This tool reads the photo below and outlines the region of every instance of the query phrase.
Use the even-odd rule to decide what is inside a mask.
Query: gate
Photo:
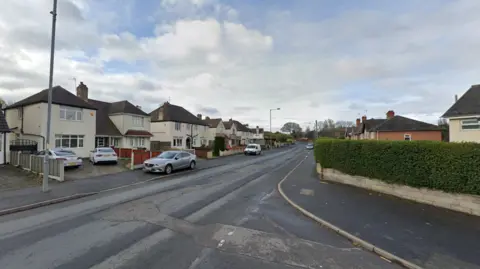
[[[10,146],[9,148],[11,152],[34,153],[38,151],[38,142],[33,140],[23,139],[15,139],[17,140],[10,141]]]

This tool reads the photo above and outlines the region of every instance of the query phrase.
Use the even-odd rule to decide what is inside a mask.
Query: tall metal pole
[[[270,120],[269,127],[270,125],[269,130],[270,128],[270,133],[272,133],[272,109],[270,109],[270,118],[269,118]]]
[[[46,146],[45,150],[51,149],[50,148],[51,110],[52,104],[52,95],[53,79],[54,63],[55,41],[56,26],[57,6],[57,0],[53,0],[53,9],[50,13],[52,14],[52,26],[51,41],[50,62],[49,81],[48,100],[47,119],[46,142]],[[42,187],[42,191],[45,192],[49,191],[48,185],[49,175],[49,154],[45,151],[44,164],[44,174]]]

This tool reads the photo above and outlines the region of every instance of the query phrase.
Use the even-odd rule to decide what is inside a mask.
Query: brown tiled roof
[[[205,119],[204,121],[208,124],[210,128],[216,128],[218,125],[222,120],[221,118],[217,118],[215,119]]]
[[[109,110],[110,115],[111,114],[122,113],[138,115],[143,116],[149,116],[148,114],[125,99],[124,101],[122,101],[111,103]]]
[[[4,114],[2,110],[0,110],[0,133],[5,133],[10,132],[10,129],[8,125]],[[0,141],[0,143],[4,143],[2,142]]]
[[[125,136],[151,136],[149,137],[153,136],[150,132],[143,130],[127,130],[127,133],[126,131]]]
[[[166,121],[186,123],[200,125],[208,126],[208,124],[184,108],[180,106],[173,105],[166,101],[162,106],[156,109],[149,114],[151,118],[151,122],[162,122]],[[161,119],[158,116],[161,115],[161,111],[163,115]]]
[[[232,120],[233,123],[235,123],[237,130],[237,131],[246,132],[250,132],[250,129],[246,126],[240,122],[235,120]]]
[[[223,121],[223,123],[226,130],[231,129],[233,122],[231,121]]]
[[[460,116],[476,115],[480,115],[480,85],[472,85],[468,91],[456,102],[446,111],[442,117],[445,118]]]
[[[60,86],[56,86],[52,88],[52,104],[62,105],[81,108],[91,109],[96,110],[96,108],[91,105],[75,95],[67,90]],[[39,103],[48,103],[48,88],[39,92],[13,104],[7,107],[6,109],[14,108],[31,105]]]
[[[363,122],[361,122],[359,126],[353,127],[354,129],[353,133],[356,134],[360,134],[364,132],[365,130],[369,132],[376,127],[386,121],[386,119],[378,119],[370,118],[372,119],[368,119]]]
[[[393,131],[438,131],[442,129],[436,125],[416,120],[401,116],[397,115],[387,120],[383,123],[375,127],[370,131],[386,131],[384,132]]]

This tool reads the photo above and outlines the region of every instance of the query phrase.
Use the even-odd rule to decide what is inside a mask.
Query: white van
[[[260,155],[262,150],[261,151],[261,146],[258,144],[248,144],[245,149],[244,152],[245,155]]]

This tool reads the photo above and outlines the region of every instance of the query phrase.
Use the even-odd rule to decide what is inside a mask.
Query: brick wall
[[[442,141],[442,133],[439,129],[439,131],[419,131],[397,132],[378,132],[378,139],[381,140],[404,140],[404,136],[405,134],[409,134],[411,135],[411,139],[415,141],[420,140],[441,141]]]

